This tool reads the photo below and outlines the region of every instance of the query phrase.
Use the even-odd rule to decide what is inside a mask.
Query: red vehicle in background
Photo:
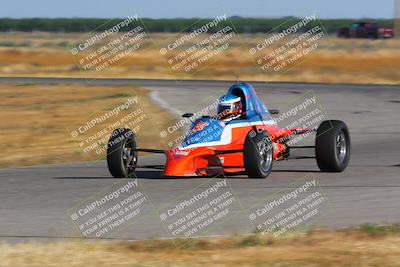
[[[338,32],[338,37],[341,38],[370,38],[374,39],[385,38],[393,38],[394,36],[394,30],[393,28],[383,27],[379,27],[377,23],[372,21],[368,22],[358,22],[351,25],[351,27],[340,28]]]

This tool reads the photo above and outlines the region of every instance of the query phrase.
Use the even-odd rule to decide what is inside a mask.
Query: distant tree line
[[[0,18],[0,31],[19,31],[30,32],[34,31],[55,32],[76,32],[103,31],[108,29],[124,19],[119,18],[113,19],[65,18],[50,19],[46,18],[13,19],[7,18]],[[242,33],[278,32],[283,30],[302,19],[291,17],[272,19],[249,18],[231,17],[229,20],[221,22],[212,30],[216,31],[228,25],[231,26],[233,25],[237,32]],[[181,32],[179,31],[189,32],[197,28],[211,19],[203,19],[199,21],[199,19],[150,19],[146,18],[140,20],[149,32]],[[329,34],[335,32],[342,27],[349,27],[351,24],[361,20],[349,19],[324,19],[317,21],[312,21],[308,25],[302,29],[306,30],[310,29],[317,25],[322,25]],[[375,20],[380,26],[389,27],[393,27],[394,19],[379,19]],[[129,26],[122,29],[122,31],[128,31],[136,26]],[[367,21],[370,19],[362,19]]]

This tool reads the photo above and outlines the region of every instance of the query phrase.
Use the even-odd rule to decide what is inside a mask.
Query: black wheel
[[[112,176],[116,178],[120,178],[131,177],[135,170],[137,163],[137,154],[135,136],[131,130],[122,128],[114,130],[110,138],[108,143],[107,156],[107,162],[108,168]]]
[[[317,129],[317,133],[315,145],[316,160],[319,167],[321,171],[332,172],[341,172],[347,167],[350,157],[350,148],[351,148],[349,131],[345,123],[341,121],[337,120],[332,120],[328,121],[323,121]]]
[[[273,146],[272,141],[267,132],[261,131],[251,130],[248,134],[245,140],[243,155],[244,164],[245,170],[247,174],[250,178],[266,178],[270,173],[272,169],[273,161]]]

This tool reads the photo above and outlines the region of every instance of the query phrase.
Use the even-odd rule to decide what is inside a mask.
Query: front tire
[[[108,143],[107,156],[107,163],[109,171],[114,178],[120,178],[131,177],[134,173],[137,163],[137,149],[135,137],[134,133],[128,129],[122,128],[114,130],[110,138]]]
[[[248,134],[245,140],[244,148],[243,153],[243,157],[245,170],[249,178],[266,178],[270,173],[272,169],[273,161],[273,146],[272,141],[267,132],[263,131],[259,132],[256,130],[251,130]]]
[[[330,172],[341,172],[347,167],[350,157],[350,135],[347,126],[343,121],[335,120],[331,120],[327,121],[323,121],[317,129],[317,133],[315,147],[316,160],[319,167],[321,171]]]

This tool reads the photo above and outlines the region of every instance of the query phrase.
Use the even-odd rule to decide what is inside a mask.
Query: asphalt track
[[[253,83],[256,91],[269,107],[282,109],[292,100],[310,90],[316,95],[329,118],[343,120],[349,125],[352,139],[352,152],[350,164],[344,173],[325,173],[319,172],[314,159],[304,159],[277,162],[271,175],[265,180],[249,179],[243,175],[226,179],[239,204],[233,207],[233,211],[226,221],[214,225],[198,235],[212,235],[254,231],[254,225],[248,220],[248,212],[264,200],[282,190],[293,188],[293,183],[311,174],[318,182],[329,203],[320,209],[321,217],[305,225],[317,227],[344,227],[355,226],[365,223],[391,223],[400,222],[399,204],[400,200],[400,87],[379,85],[338,85],[282,83],[260,83]],[[104,162],[89,163],[63,164],[0,170],[0,240],[15,242],[29,239],[46,240],[76,238],[80,236],[67,212],[71,208],[117,182],[126,183],[126,180],[111,178]],[[206,188],[211,178],[166,179],[161,177],[161,170],[152,168],[139,168],[137,172],[138,182],[152,204],[149,213],[110,237],[128,239],[140,239],[156,237],[171,237],[170,233],[159,219],[159,215],[168,207],[174,206],[174,200],[196,188]],[[138,85],[152,90],[152,97],[173,113],[177,113],[196,110],[200,102],[205,103],[224,93],[230,82],[204,81],[182,81],[111,79],[91,81],[95,85]],[[1,83],[85,83],[85,79],[13,78],[0,78]],[[158,166],[163,164],[163,156],[141,157],[139,164],[143,166],[153,165]],[[295,151],[293,156],[310,155],[310,151]],[[223,181],[220,177],[212,181]]]

